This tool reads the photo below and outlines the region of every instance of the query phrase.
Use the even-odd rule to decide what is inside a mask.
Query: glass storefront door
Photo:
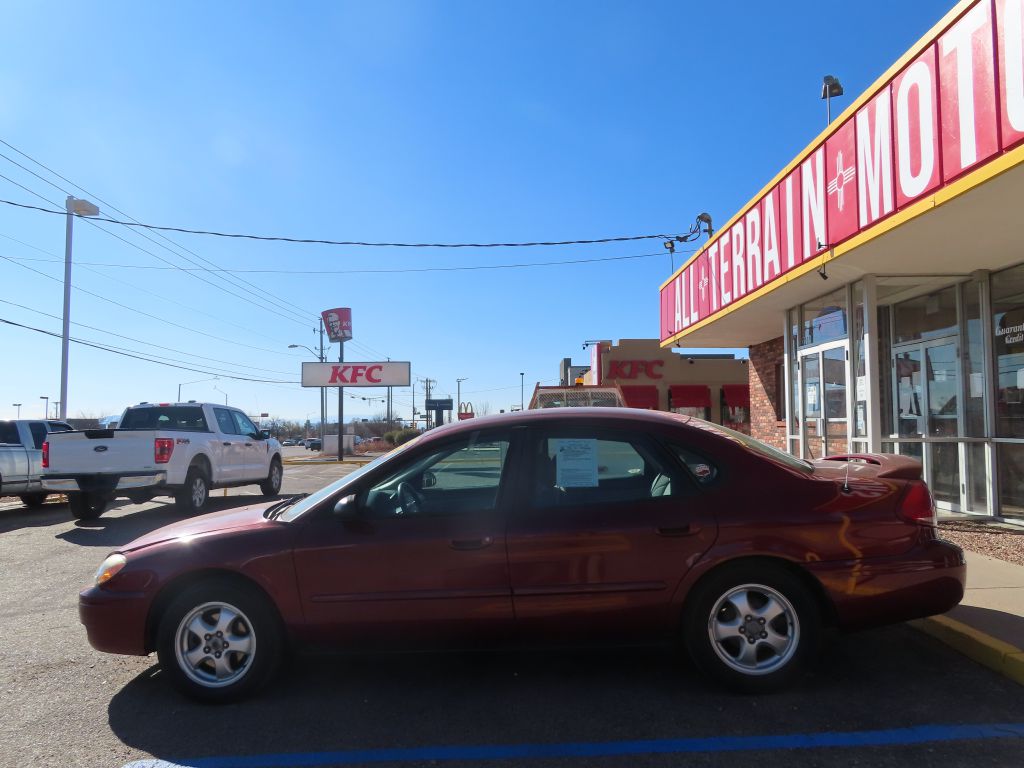
[[[828,455],[847,453],[849,430],[847,398],[847,342],[836,344],[803,351],[800,358],[800,374],[803,405],[803,457],[814,460]]]
[[[963,435],[962,394],[958,342],[949,338],[895,347],[893,353],[894,390],[896,394],[894,420],[900,438],[916,438],[916,442],[900,442],[899,452],[923,461],[926,479],[940,508],[950,511],[960,511],[967,505],[962,496],[967,486],[966,452],[964,446],[957,438]]]

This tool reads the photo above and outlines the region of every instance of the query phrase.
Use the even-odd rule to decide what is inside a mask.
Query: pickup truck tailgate
[[[49,467],[43,472],[47,475],[121,473],[127,470],[135,472],[157,469],[154,451],[155,431],[126,431],[97,429],[83,431],[52,434],[48,436],[49,450]]]

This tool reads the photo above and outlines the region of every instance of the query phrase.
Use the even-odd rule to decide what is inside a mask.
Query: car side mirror
[[[428,470],[423,472],[421,484],[422,489],[435,487],[437,483],[436,475]]]
[[[267,440],[271,439],[271,434],[269,429],[261,430],[259,434],[260,439]]]
[[[352,519],[357,515],[358,511],[357,494],[349,494],[338,501],[335,505],[333,511],[336,516],[342,519]]]

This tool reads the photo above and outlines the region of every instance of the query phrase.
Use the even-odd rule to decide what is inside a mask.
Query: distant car
[[[295,446],[296,442],[295,441],[290,439],[287,439],[282,442],[282,446],[287,447]]]
[[[812,661],[823,627],[853,630],[945,612],[962,600],[966,573],[962,550],[936,536],[933,503],[918,462],[906,457],[876,454],[806,462],[741,434],[693,417],[623,408],[541,409],[454,423],[428,432],[309,496],[224,511],[155,530],[109,554],[80,598],[80,616],[94,649],[137,656],[157,651],[163,676],[192,697],[225,702],[253,692],[270,678],[286,649],[303,645],[473,647],[514,637],[533,643],[681,643],[701,669],[741,692],[766,692],[796,681]]]
[[[322,450],[322,441],[318,438],[314,438],[307,441],[306,449],[313,451],[318,451]]]

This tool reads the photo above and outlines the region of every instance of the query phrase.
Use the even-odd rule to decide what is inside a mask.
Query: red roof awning
[[[741,384],[722,384],[722,391],[725,402],[729,407],[740,407],[749,409],[750,405],[750,392],[749,385]]]
[[[659,409],[659,401],[658,390],[656,386],[646,385],[630,385],[621,387],[622,393],[628,407],[648,409]]]
[[[711,408],[711,400],[709,387],[705,385],[670,385],[671,406],[674,408],[683,407],[696,407]]]

